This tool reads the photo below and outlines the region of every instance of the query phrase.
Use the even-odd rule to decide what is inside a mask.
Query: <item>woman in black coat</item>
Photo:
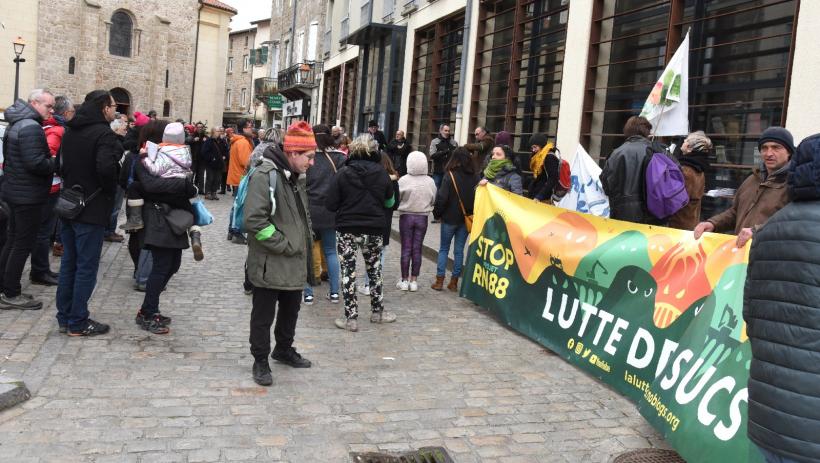
[[[431,288],[435,290],[442,290],[445,277],[446,266],[451,244],[455,240],[453,252],[454,264],[450,281],[446,288],[452,291],[458,291],[458,283],[462,270],[464,258],[464,248],[469,234],[465,222],[465,213],[472,216],[475,196],[475,188],[481,178],[475,172],[475,164],[466,148],[460,147],[454,150],[453,154],[445,167],[445,173],[441,186],[438,190],[434,206],[433,214],[434,218],[441,220],[440,247],[438,255],[436,281]]]

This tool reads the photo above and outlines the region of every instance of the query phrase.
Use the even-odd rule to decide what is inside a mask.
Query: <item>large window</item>
[[[243,55],[243,72],[247,72],[249,70],[250,66],[250,60],[249,55]]]
[[[131,57],[132,41],[132,36],[133,22],[131,16],[127,13],[123,11],[116,11],[112,16],[109,31],[109,53],[116,56]]]
[[[480,125],[485,127],[491,132],[506,130],[513,134],[514,149],[529,154],[528,139],[534,133],[546,133],[552,137],[556,134],[567,26],[569,0],[501,0],[485,4],[480,13],[478,46],[476,53],[476,77],[473,92],[471,130]]]
[[[240,94],[240,107],[245,109],[248,105],[248,92],[246,88],[242,88]]]
[[[226,109],[230,109],[232,105],[232,90],[230,89],[226,89],[225,100],[225,107]]]
[[[704,130],[715,143],[715,155],[712,159],[713,167],[707,174],[707,189],[722,187],[736,188],[758,161],[756,139],[767,126],[784,124],[786,94],[797,0],[608,0],[596,2],[595,6],[582,138],[592,155],[604,158],[623,141],[622,128],[627,118],[639,112],[652,86],[687,31],[691,28],[689,64],[690,130]],[[717,200],[707,197],[704,202],[704,218],[728,206],[728,199]]]
[[[427,153],[430,142],[438,133],[438,127],[442,124],[449,124],[452,130],[455,124],[457,100],[460,89],[460,71],[464,16],[462,12],[458,15],[443,19],[426,28],[416,31],[414,57],[412,67],[412,79],[410,89],[410,101],[407,132],[407,137],[411,144],[421,151]]]

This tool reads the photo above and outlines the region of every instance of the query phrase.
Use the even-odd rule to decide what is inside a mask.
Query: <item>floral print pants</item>
[[[342,287],[342,295],[344,300],[345,318],[350,319],[358,319],[358,309],[356,289],[356,250],[361,248],[365,264],[365,268],[369,278],[369,287],[372,311],[377,313],[383,311],[383,284],[381,262],[380,258],[383,246],[383,236],[376,235],[344,233],[338,232],[337,237],[337,249],[340,260]]]

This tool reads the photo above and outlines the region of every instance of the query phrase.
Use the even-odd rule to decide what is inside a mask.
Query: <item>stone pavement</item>
[[[224,240],[229,200],[207,203],[218,220],[203,232],[207,259],[197,264],[186,250],[180,273],[173,278],[161,300],[162,312],[174,318],[170,335],[154,337],[132,322],[143,295],[132,290],[132,267],[124,244],[105,244],[97,289],[91,303],[93,317],[112,324],[112,333],[96,338],[69,338],[56,332],[54,289],[26,288],[44,299],[45,309],[32,312],[0,311],[0,374],[23,379],[33,394],[30,401],[0,413],[0,461],[124,462],[282,461],[297,462],[346,462],[350,451],[403,450],[425,446],[446,446],[456,462],[607,462],[625,449],[666,445],[628,401],[541,347],[501,325],[484,310],[450,292],[435,292],[429,289],[435,265],[425,260],[418,293],[402,293],[393,286],[398,274],[399,243],[391,244],[386,260],[386,306],[400,317],[394,325],[372,326],[365,317],[358,334],[339,330],[332,324],[343,308],[318,297],[315,305],[302,307],[295,345],[314,365],[300,371],[272,362],[275,385],[265,389],[252,383],[247,339],[251,298],[242,294],[243,265],[246,249]],[[317,297],[326,293],[326,286],[317,289]]]

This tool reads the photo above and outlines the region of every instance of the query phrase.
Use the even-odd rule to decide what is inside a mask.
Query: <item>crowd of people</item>
[[[4,111],[9,125],[3,143],[2,201],[0,205],[0,309],[38,310],[44,304],[33,295],[23,293],[20,282],[27,258],[31,258],[30,280],[36,284],[57,286],[56,300],[59,331],[70,336],[93,336],[109,332],[109,325],[91,319],[87,305],[95,286],[103,241],[123,242],[117,228],[119,212],[125,200],[129,254],[134,266],[135,289],[146,292],[134,319],[138,326],[154,334],[168,334],[171,318],[160,311],[160,295],[181,265],[182,250],[191,247],[196,261],[205,258],[200,227],[208,225],[200,198],[216,201],[229,190],[235,197],[227,239],[247,247],[244,290],[252,296],[249,343],[254,362],[251,375],[260,386],[273,384],[268,357],[299,369],[312,366],[293,346],[300,305],[312,305],[320,279],[330,281],[326,299],[344,306],[334,326],[354,333],[359,329],[358,291],[370,297],[370,323],[394,323],[398,316],[385,308],[383,264],[394,213],[398,214],[401,253],[399,291],[418,292],[422,245],[431,218],[441,224],[434,290],[458,291],[476,188],[487,184],[552,205],[567,192],[559,180],[560,155],[544,133],[531,134],[527,170],[514,150],[511,133],[476,127],[473,142],[459,146],[445,123],[425,153],[413,149],[401,129],[389,142],[375,120],[368,124],[367,132],[351,140],[342,127],[298,121],[282,129],[255,130],[252,120],[227,128],[158,120],[155,112],[120,115],[109,91],[91,91],[79,106],[44,89],[36,89]],[[634,115],[624,125],[624,143],[607,156],[600,176],[613,219],[692,230],[695,240],[708,231],[737,234],[736,246],[743,247],[752,238],[744,313],[753,354],[749,392],[749,437],[775,456],[801,455],[801,449],[782,439],[778,427],[800,428],[806,422],[786,404],[820,400],[815,388],[796,391],[781,380],[788,375],[801,385],[813,382],[808,362],[820,359],[820,349],[805,346],[805,355],[792,352],[794,338],[809,339],[820,327],[815,303],[820,297],[816,275],[820,249],[810,227],[820,222],[820,138],[808,137],[796,149],[791,132],[781,127],[767,127],[757,141],[761,161],[736,191],[730,208],[702,222],[701,205],[714,145],[702,130],[692,133],[673,151],[653,137],[650,121]],[[669,157],[682,175],[688,202],[671,216],[658,217],[647,204],[646,168],[658,154]],[[364,258],[364,281],[357,287],[356,256],[360,250]],[[62,257],[59,273],[49,269],[48,250]],[[454,265],[446,286],[446,267],[452,250]],[[275,319],[273,349],[269,333]]]

